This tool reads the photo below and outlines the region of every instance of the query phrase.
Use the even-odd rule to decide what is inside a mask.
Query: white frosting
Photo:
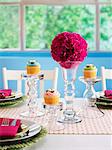
[[[56,90],[52,89],[48,89],[48,91],[47,89],[44,95],[45,96],[60,96],[60,93]]]

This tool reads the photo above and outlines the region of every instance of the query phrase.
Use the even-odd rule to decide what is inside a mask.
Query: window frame
[[[75,0],[55,0],[57,1],[53,0],[52,1],[50,0],[21,0],[17,2],[0,2],[0,5],[14,5],[19,6],[19,26],[20,30],[19,35],[19,48],[15,49],[14,48],[10,49],[5,49],[6,52],[7,51],[13,50],[20,51],[32,51],[35,49],[29,49],[25,48],[25,42],[26,44],[25,37],[25,6],[32,5],[41,5],[39,4],[46,5],[51,5],[49,4],[56,5],[85,5],[83,4],[94,5],[95,7],[96,12],[95,15],[96,13],[95,20],[95,51],[99,51],[102,52],[102,50],[100,50],[100,5],[107,5],[112,4],[112,0],[108,0],[106,3],[106,1],[104,2],[100,2],[100,0],[77,0],[79,1]],[[4,49],[0,49],[0,50],[4,50]]]

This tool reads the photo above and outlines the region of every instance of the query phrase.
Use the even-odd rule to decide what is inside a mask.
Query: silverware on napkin
[[[9,119],[7,118],[3,118],[1,125],[2,126],[9,126]]]
[[[10,126],[16,126],[16,124],[17,120],[15,118],[10,124]]]

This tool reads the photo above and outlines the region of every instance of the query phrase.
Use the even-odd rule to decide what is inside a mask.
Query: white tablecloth
[[[35,144],[31,147],[26,150],[112,150],[112,136],[110,135],[49,135],[42,140]]]

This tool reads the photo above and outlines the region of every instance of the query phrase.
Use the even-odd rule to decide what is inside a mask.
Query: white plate
[[[0,99],[0,102],[6,101],[10,101],[15,100],[21,97],[22,97],[22,93],[18,92],[13,93],[14,95],[14,97],[7,98],[3,99]],[[12,94],[12,96],[13,96],[13,95]]]
[[[26,125],[29,129],[29,134],[22,137],[16,137],[12,138],[8,139],[10,138],[6,139],[0,139],[0,142],[1,144],[4,143],[12,142],[10,143],[15,142],[20,140],[24,140],[32,137],[39,133],[41,130],[41,126],[36,124],[36,123],[30,121],[22,120],[21,122]]]

